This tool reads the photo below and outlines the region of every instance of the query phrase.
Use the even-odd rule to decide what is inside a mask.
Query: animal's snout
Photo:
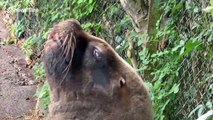
[[[52,40],[47,40],[44,46],[45,53],[46,52],[57,48],[58,46],[57,42]]]

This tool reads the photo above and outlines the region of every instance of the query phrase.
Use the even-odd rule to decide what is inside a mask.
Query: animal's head
[[[71,119],[73,118],[84,119],[88,117],[95,116],[94,119],[138,119],[151,120],[151,103],[148,92],[141,79],[131,66],[122,59],[113,49],[108,43],[101,39],[84,32],[81,27],[79,22],[73,19],[71,19],[59,23],[52,29],[44,48],[44,62],[48,80],[51,90],[51,98],[50,113],[53,118],[57,116],[62,119],[68,118]],[[63,114],[65,117],[59,117]]]

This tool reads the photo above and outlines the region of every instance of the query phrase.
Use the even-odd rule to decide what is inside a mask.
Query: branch
[[[148,6],[148,1],[146,0],[120,0],[121,4],[122,5],[124,9],[131,18],[132,22],[133,25],[136,31],[136,32],[147,33],[147,28],[148,26],[147,21],[146,17],[147,19],[149,7]]]
[[[135,47],[134,46],[134,42],[133,41],[129,41],[129,48],[127,52],[127,55],[130,59],[134,69],[137,69],[138,67],[137,57],[136,57],[135,53],[136,53],[134,49]]]

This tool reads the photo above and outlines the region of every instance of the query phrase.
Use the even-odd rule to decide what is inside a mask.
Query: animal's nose
[[[45,52],[46,52],[53,49],[57,47],[57,45],[56,41],[51,40],[47,40],[44,47]]]

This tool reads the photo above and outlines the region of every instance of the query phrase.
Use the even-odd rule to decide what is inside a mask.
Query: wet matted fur
[[[122,59],[108,43],[101,39],[83,31],[78,20],[70,19],[61,22],[54,26],[44,46],[44,54],[43,59],[47,76],[51,91],[51,102],[49,108],[49,112],[48,119],[53,120],[152,120],[152,108],[149,93],[142,80],[132,67]]]

